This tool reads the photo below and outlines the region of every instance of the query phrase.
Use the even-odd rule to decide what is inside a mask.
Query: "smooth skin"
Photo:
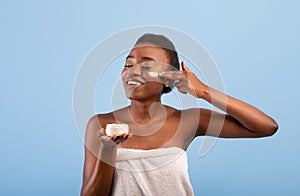
[[[256,108],[244,102],[223,93],[208,86],[198,79],[196,75],[188,68],[184,62],[181,63],[182,71],[171,71],[159,73],[159,77],[173,81],[178,81],[175,85],[179,92],[186,94],[190,94],[197,98],[205,100],[224,111],[224,114],[206,109],[196,108],[180,110],[161,104],[161,97],[164,85],[157,82],[147,82],[140,85],[134,85],[129,81],[137,83],[143,82],[138,63],[149,61],[160,62],[170,64],[169,60],[164,50],[155,46],[139,44],[132,49],[126,60],[126,64],[122,72],[122,80],[127,97],[131,100],[130,106],[105,114],[99,114],[92,117],[87,124],[85,143],[85,157],[83,177],[83,183],[81,193],[82,196],[93,195],[110,195],[113,183],[114,168],[116,157],[117,147],[125,148],[142,149],[146,150],[151,149],[170,147],[178,147],[186,150],[190,144],[196,137],[204,135],[225,138],[254,138],[270,136],[274,134],[278,129],[278,125],[272,118]],[[125,123],[129,125],[130,133],[119,136],[114,135],[110,137],[105,134],[105,125],[112,123]]]

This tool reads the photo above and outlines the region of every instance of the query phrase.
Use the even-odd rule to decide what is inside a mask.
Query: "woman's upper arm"
[[[200,109],[200,115],[199,119],[198,130],[196,136],[210,136],[224,138],[248,138],[261,137],[260,135],[250,130],[245,127],[237,120],[229,115],[220,113],[206,109]]]
[[[96,115],[92,117],[87,124],[85,138],[84,144],[85,146],[85,155],[84,162],[83,177],[83,181],[89,177],[97,161],[97,156],[99,153],[99,149],[100,145],[98,139],[98,135],[101,129],[101,125],[99,120],[99,116]]]

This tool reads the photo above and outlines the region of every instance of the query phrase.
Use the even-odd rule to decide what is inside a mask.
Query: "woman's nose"
[[[128,74],[135,75],[142,75],[142,72],[140,64],[136,64],[134,65],[128,70]]]

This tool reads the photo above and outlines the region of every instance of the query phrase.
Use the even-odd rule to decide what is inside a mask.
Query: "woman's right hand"
[[[120,144],[124,142],[128,139],[132,137],[134,135],[131,133],[125,133],[121,135],[116,135],[110,136],[106,135],[105,129],[103,128],[102,127],[100,135],[98,136],[101,144],[105,146],[103,147],[113,148]]]
[[[161,72],[159,73],[159,77],[173,81],[177,81],[175,85],[180,93],[187,94],[187,93],[197,98],[201,98],[205,99],[205,97],[209,97],[209,87],[200,80],[186,65],[184,61],[181,62],[182,71],[169,71]]]
[[[125,141],[129,138],[132,137],[132,133],[128,134],[116,135],[110,136],[106,135],[105,130],[102,128],[100,132],[102,132],[98,135],[98,139],[100,142],[99,156],[98,158],[102,161],[112,166],[114,166],[116,158],[117,149],[117,145]]]

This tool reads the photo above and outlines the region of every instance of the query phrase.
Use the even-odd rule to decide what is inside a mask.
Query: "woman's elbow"
[[[268,125],[263,133],[262,137],[266,137],[273,136],[277,131],[279,127],[279,126],[275,120],[272,120]]]

